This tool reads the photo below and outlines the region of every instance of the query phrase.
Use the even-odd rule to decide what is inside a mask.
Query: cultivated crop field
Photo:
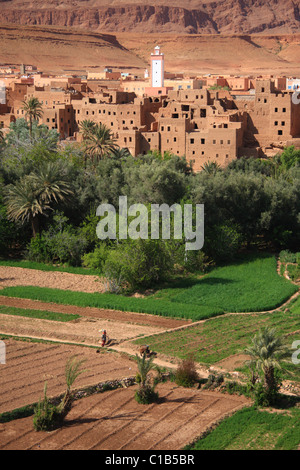
[[[226,419],[213,431],[194,445],[191,449],[200,450],[297,450],[300,442],[300,410],[295,408],[291,410],[279,413],[276,412],[270,413],[266,411],[250,408],[239,411],[234,415]]]
[[[0,424],[0,433],[1,437],[0,450],[42,449],[69,450],[75,449],[104,450],[147,450],[174,450],[179,449],[191,442],[204,430],[218,419],[249,403],[245,397],[229,396],[215,392],[206,392],[174,386],[171,382],[159,385],[158,390],[161,398],[159,404],[149,405],[139,405],[134,398],[135,386],[128,389],[120,389],[78,400],[68,416],[64,427],[48,433],[38,433],[33,430],[32,417],[25,418],[4,424]]]
[[[83,366],[86,371],[77,379],[76,387],[80,388],[101,382],[136,375],[136,366],[135,362],[123,357],[116,353],[106,352],[97,353],[95,348],[91,348],[60,344],[23,341],[17,341],[10,339],[5,339],[7,354],[6,365],[1,365],[0,406],[0,413],[10,411],[39,401],[43,394],[44,384],[47,380],[48,396],[57,396],[65,391],[65,365],[70,356],[76,355],[87,360]]]
[[[208,274],[198,279],[188,279],[181,287],[179,283],[172,288],[166,289],[162,289],[157,295],[158,298],[193,306],[202,305],[213,308],[219,308],[226,312],[256,312],[270,310],[279,306],[287,300],[293,293],[297,292],[298,287],[292,284],[287,280],[279,276],[277,272],[277,262],[273,255],[264,254],[252,255],[244,256],[241,260],[227,266],[215,268]]]
[[[279,335],[284,335],[296,332],[294,340],[298,339],[300,332],[300,314],[299,316],[300,298],[291,307],[288,312],[280,311],[269,313],[253,314],[249,315],[241,314],[236,314],[228,315],[213,319],[186,329],[153,336],[142,340],[155,350],[166,355],[182,358],[186,358],[189,354],[193,354],[197,362],[208,364],[210,365],[218,362],[234,354],[241,353],[246,346],[250,343],[251,339],[259,329],[268,326],[275,327]],[[286,340],[291,344],[293,336]],[[136,343],[139,344],[141,341],[137,339]]]
[[[142,298],[104,293],[78,292],[69,289],[42,287],[38,284],[18,286],[15,282],[12,287],[5,287],[6,282],[2,283],[4,288],[0,290],[0,295],[82,307],[89,307],[110,309],[189,319],[196,321],[217,316],[225,312],[249,312],[264,311],[274,309],[282,304],[292,296],[298,290],[297,286],[278,275],[276,258],[272,255],[264,254],[256,255],[251,254],[243,257],[238,261],[227,266],[216,268],[206,275],[179,278],[154,294]],[[60,275],[64,273],[53,273]],[[81,276],[87,278],[91,276]]]

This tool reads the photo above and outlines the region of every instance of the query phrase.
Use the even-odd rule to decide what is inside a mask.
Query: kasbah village
[[[151,465],[178,464],[193,466],[202,464],[196,452],[202,449],[300,449],[299,250],[296,245],[299,198],[300,97],[300,77],[272,76],[197,75],[168,72],[168,60],[160,46],[155,43],[149,53],[149,67],[135,74],[129,69],[107,66],[102,72],[56,75],[44,72],[34,64],[0,65],[0,154],[5,164],[0,216],[1,232],[13,240],[24,230],[21,214],[31,212],[26,225],[27,251],[40,256],[54,239],[75,241],[81,247],[80,229],[91,241],[90,252],[85,244],[77,265],[62,261],[57,253],[51,258],[0,256],[0,450],[106,450],[102,464],[137,467],[147,460]],[[207,230],[210,252],[193,254],[178,250],[180,262],[169,260],[175,243],[167,253],[157,239],[156,251],[138,251],[153,245],[140,242],[101,244],[95,238],[95,215],[90,215],[88,203],[71,207],[73,220],[84,221],[83,225],[69,225],[63,213],[49,212],[58,196],[70,195],[72,181],[64,181],[63,167],[47,161],[44,168],[61,169],[57,185],[45,180],[40,190],[41,174],[25,156],[35,145],[26,105],[33,98],[40,108],[34,119],[50,131],[56,130],[59,136],[55,156],[70,148],[83,149],[85,144],[84,129],[87,123],[105,127],[124,154],[110,159],[70,165],[80,196],[91,181],[96,188],[98,177],[112,199],[119,189],[105,169],[125,178],[133,195],[135,186],[149,198],[149,193],[173,197],[172,184],[184,189],[179,195],[188,194],[192,183],[202,188],[212,209]],[[121,265],[129,271],[140,267],[139,253],[150,268],[142,273],[143,279],[154,272],[153,265],[164,262],[172,274],[165,280],[162,274],[158,286],[142,288],[136,277],[133,290],[126,290],[134,276],[126,278],[124,292],[118,274],[110,279],[99,267]],[[276,174],[259,165],[271,161],[288,148],[292,149],[288,168],[279,160]],[[162,175],[163,184],[155,186],[155,177],[149,184],[138,171],[142,164],[153,175]],[[26,133],[26,143],[21,143],[16,128],[21,119]],[[252,161],[254,170],[244,168],[240,171],[233,166],[239,161]],[[25,186],[36,190],[29,202],[23,199]],[[287,369],[278,371],[288,347]],[[44,224],[37,228],[29,221],[38,220],[37,213]],[[133,453],[141,450],[151,452],[143,457]],[[5,220],[6,209],[14,217]],[[223,190],[231,202],[223,201]],[[82,219],[80,209],[86,209]]]
[[[119,147],[128,149],[131,155],[135,156],[153,151],[166,152],[185,157],[192,162],[195,171],[199,171],[206,162],[217,162],[222,168],[238,157],[263,157],[273,156],[287,146],[300,147],[300,107],[297,100],[292,101],[292,96],[300,87],[300,79],[289,77],[259,77],[206,75],[202,76],[188,76],[178,73],[165,72],[165,57],[160,47],[156,46],[150,57],[151,69],[140,76],[107,68],[101,73],[88,72],[83,76],[53,76],[39,72],[34,65],[8,66],[0,67],[1,86],[5,87],[6,97],[0,105],[0,125],[5,133],[12,121],[25,116],[23,102],[35,96],[42,105],[43,113],[38,122],[58,131],[62,143],[66,141],[81,141],[80,124],[86,120],[104,124],[111,129]]]

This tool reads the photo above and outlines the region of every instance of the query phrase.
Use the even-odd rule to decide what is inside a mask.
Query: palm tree
[[[60,201],[63,201],[73,195],[73,191],[71,189],[70,184],[65,174],[64,166],[58,161],[56,162],[46,162],[41,165],[35,172],[31,173],[31,178],[39,192],[39,197],[42,201],[47,203],[53,200],[57,203]]]
[[[123,159],[130,157],[131,155],[131,154],[128,148],[123,148],[117,147],[111,151],[111,156],[112,156],[119,159],[125,158]]]
[[[39,216],[45,215],[47,211],[51,210],[51,204],[54,200],[56,202],[63,201],[73,194],[69,184],[64,174],[63,169],[57,162],[47,162],[34,172],[23,177],[14,184],[7,186],[7,192],[4,200],[7,207],[7,216],[9,220],[18,221],[22,224],[26,222],[30,222],[32,229],[34,238],[39,231]]]
[[[156,383],[155,381],[151,385],[151,379],[149,376],[149,372],[154,369],[158,368],[153,364],[154,356],[151,356],[147,361],[145,352],[142,357],[136,355],[138,371],[138,376],[139,388],[135,395],[136,400],[140,403],[147,404],[151,403],[158,399],[158,394],[154,391]]]
[[[14,184],[9,185],[6,189],[7,193],[4,199],[7,206],[7,216],[9,220],[18,221],[22,224],[26,222],[30,222],[32,228],[33,236],[35,237],[39,230],[38,216],[43,214],[50,209],[49,204],[43,203],[39,198],[37,189],[29,175],[26,175]]]
[[[267,327],[263,330],[260,330],[254,337],[252,340],[252,344],[245,349],[245,353],[251,357],[251,359],[248,364],[253,374],[253,371],[262,372],[264,377],[264,385],[267,392],[275,391],[277,386],[275,375],[276,368],[281,369],[280,361],[288,356],[287,348],[282,343],[282,339],[276,336],[276,329]]]
[[[136,354],[138,370],[140,377],[140,384],[142,388],[145,388],[148,381],[148,375],[150,371],[154,369],[154,363],[153,365],[154,356],[150,357],[147,361],[146,357],[146,356],[145,352],[142,357],[137,356]]]
[[[96,124],[94,121],[88,120],[83,120],[80,124],[80,132],[82,133],[83,139],[83,140],[87,140],[88,138],[92,133],[96,126]]]
[[[118,146],[114,137],[110,129],[101,123],[95,125],[90,133],[87,137],[85,142],[86,144],[86,154],[91,156],[93,163],[95,158],[97,161],[101,160],[107,156],[111,152],[117,148]]]
[[[73,395],[71,389],[75,381],[80,375],[86,371],[81,368],[86,361],[86,359],[78,359],[76,355],[70,357],[66,364],[65,370],[65,374],[67,389],[61,403],[60,402],[59,409],[61,414],[64,419],[70,410],[72,406],[73,400]]]
[[[29,118],[29,126],[30,138],[32,138],[32,131],[33,121],[37,121],[41,118],[43,114],[42,105],[37,98],[33,97],[27,101],[23,101],[23,109],[25,112],[26,118]]]
[[[213,175],[217,172],[221,170],[221,166],[216,162],[205,162],[203,166],[201,166],[201,168],[204,172],[208,174]]]
[[[4,135],[2,130],[0,127],[0,146],[4,141]]]

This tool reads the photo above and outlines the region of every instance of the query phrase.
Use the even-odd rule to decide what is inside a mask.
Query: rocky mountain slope
[[[87,30],[106,32],[126,32],[194,34],[289,34],[298,32],[300,25],[300,0],[188,0],[184,1],[174,0],[171,6],[169,0],[114,0],[12,0],[0,0],[0,23],[11,23],[25,25],[40,25],[81,28]]]

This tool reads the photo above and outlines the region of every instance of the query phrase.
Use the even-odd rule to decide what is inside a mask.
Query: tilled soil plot
[[[103,281],[98,276],[74,274],[65,272],[53,271],[45,271],[15,267],[0,266],[0,288],[14,286],[33,286],[53,288],[66,290],[86,292],[90,293],[99,292],[104,292],[105,289]]]
[[[139,405],[134,398],[135,386],[127,389],[119,389],[76,401],[63,427],[55,431],[48,433],[34,431],[32,417],[23,419],[0,425],[0,450],[39,449],[48,450],[52,449],[109,450],[177,450],[192,441],[210,426],[223,417],[249,403],[245,397],[235,396],[229,396],[221,393],[182,388],[170,383],[158,385],[158,390],[160,397],[160,403],[149,405]]]
[[[193,323],[188,319],[178,319],[148,314],[128,312],[108,309],[104,309],[89,307],[83,307],[43,302],[34,300],[0,296],[0,305],[10,306],[16,308],[42,310],[61,313],[73,314],[96,319],[103,319],[115,321],[126,322],[134,324],[146,325],[156,327],[160,327],[166,329],[170,329]]]
[[[128,323],[116,322],[103,319],[99,320],[88,318],[82,318],[69,322],[62,322],[0,314],[0,333],[4,334],[36,338],[40,338],[48,340],[68,342],[97,346],[99,343],[102,329],[106,329],[110,340],[109,345],[117,344],[125,340],[156,333],[163,331],[163,329],[139,325],[132,325]]]
[[[78,377],[74,385],[76,389],[105,381],[123,378],[136,375],[136,363],[116,353],[105,351],[98,353],[96,349],[65,345],[35,343],[11,340],[5,340],[6,348],[6,365],[0,364],[0,413],[18,408],[38,401],[43,395],[44,383],[47,382],[48,396],[57,396],[65,391],[65,366],[67,361],[71,356],[76,355],[81,359],[87,359],[83,366],[86,371]]]

